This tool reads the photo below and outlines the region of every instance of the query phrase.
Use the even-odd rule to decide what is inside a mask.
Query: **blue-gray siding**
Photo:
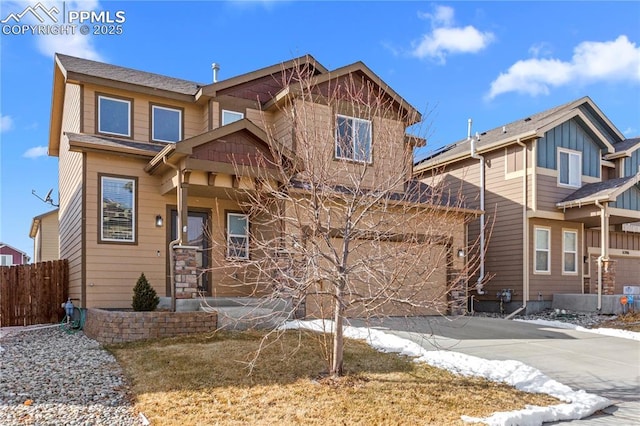
[[[617,197],[616,201],[613,205],[613,207],[618,208],[632,210],[636,211],[640,211],[640,188],[634,186],[621,194],[621,195]]]
[[[561,147],[582,152],[582,174],[587,176],[600,177],[600,164],[601,152],[600,148],[593,138],[587,134],[576,119],[572,119],[546,132],[544,137],[538,140],[537,161],[537,166],[557,170],[557,148]]]
[[[640,149],[636,149],[632,154],[632,156],[624,159],[624,177],[632,176],[638,173],[638,169],[640,165]]]

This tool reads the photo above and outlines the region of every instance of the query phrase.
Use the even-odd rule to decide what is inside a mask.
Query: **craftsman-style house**
[[[330,71],[309,56],[278,64],[224,80],[203,84],[59,54],[55,55],[49,155],[59,157],[59,256],[69,260],[71,296],[78,299],[81,307],[130,308],[133,286],[142,271],[161,297],[190,298],[200,294],[218,298],[255,296],[271,291],[255,276],[228,270],[259,254],[253,243],[271,232],[286,234],[284,229],[266,230],[247,212],[247,198],[267,180],[277,183],[283,177],[269,167],[286,162],[294,170],[310,170],[323,158],[336,178],[331,189],[350,190],[351,181],[339,178],[347,168],[359,165],[376,179],[403,173],[395,198],[398,204],[424,204],[432,201],[408,196],[409,192],[426,185],[411,183],[412,149],[423,140],[405,136],[405,129],[420,118],[420,114],[361,62]],[[437,243],[445,255],[438,271],[430,279],[432,289],[441,290],[442,305],[446,307],[450,281],[464,268],[465,232],[468,216],[476,214],[447,197],[434,202],[454,220],[433,219],[442,228]],[[346,78],[372,87],[393,106],[394,115],[362,117],[347,103],[334,110],[322,102],[323,95]],[[300,95],[290,80],[297,73],[314,79],[318,100],[308,115],[300,114],[292,122],[285,120],[284,113],[300,106]],[[328,135],[307,147],[297,140],[296,131],[321,133],[319,128],[329,128]],[[194,261],[197,272],[184,267]],[[303,181],[297,189],[304,191],[306,187]],[[384,244],[393,244],[393,235]]]
[[[473,136],[469,125],[469,137],[440,149],[415,165],[414,175],[425,182],[440,180],[462,187],[467,204],[485,210],[484,224],[480,221],[469,227],[469,239],[477,236],[481,227],[491,234],[485,249],[483,266],[470,287],[476,309],[515,311],[535,311],[550,307],[555,294],[596,294],[592,309],[601,309],[603,295],[622,294],[625,286],[640,286],[640,228],[634,222],[640,221],[640,138],[626,139],[590,98],[585,97]]]

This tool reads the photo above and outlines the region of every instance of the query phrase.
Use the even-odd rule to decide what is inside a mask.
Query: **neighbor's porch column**
[[[174,269],[176,299],[181,299],[197,297],[198,274],[196,258],[198,247],[192,246],[179,245],[174,247]]]

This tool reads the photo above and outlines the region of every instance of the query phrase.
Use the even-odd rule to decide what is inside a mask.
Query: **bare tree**
[[[343,326],[346,318],[441,314],[460,311],[466,306],[466,280],[478,264],[465,240],[464,225],[471,217],[458,194],[451,194],[440,184],[428,185],[412,180],[413,149],[425,139],[404,134],[408,126],[418,130],[423,118],[374,76],[356,71],[329,78],[314,75],[302,63],[295,72],[286,73],[282,96],[264,107],[262,127],[265,131],[268,146],[262,154],[235,158],[237,176],[247,176],[250,168],[254,176],[250,183],[235,189],[244,211],[249,213],[251,227],[248,257],[244,256],[246,241],[212,238],[226,243],[227,259],[217,271],[241,271],[240,286],[252,282],[254,293],[268,299],[290,299],[293,312],[303,312],[309,317],[333,319],[330,350],[326,353],[331,376],[343,375]],[[468,255],[465,260],[457,255],[459,249]]]

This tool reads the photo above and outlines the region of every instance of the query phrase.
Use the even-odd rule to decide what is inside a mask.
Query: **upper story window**
[[[98,101],[98,115],[97,119],[98,123],[98,133],[103,133],[127,137],[131,137],[131,101],[123,99],[109,97],[101,95],[97,97]]]
[[[233,111],[227,110],[222,110],[222,124],[223,126],[240,120],[244,118],[244,114],[240,112]]]
[[[152,141],[171,142],[179,142],[182,138],[182,109],[173,108],[155,105],[152,105]]]
[[[534,273],[550,273],[550,229],[542,227],[534,227],[534,244],[535,246]]]
[[[337,115],[336,122],[335,151],[336,158],[369,163],[371,162],[371,121],[342,115]]]
[[[227,213],[227,257],[239,259],[249,259],[249,219],[248,215],[239,213]]]
[[[1,254],[0,257],[0,266],[12,266],[13,264],[13,256],[9,254],[10,255],[5,254]]]
[[[100,212],[100,242],[106,242],[135,243],[136,231],[136,179],[123,177],[107,176],[102,175],[100,178],[100,197],[101,201]]]
[[[558,148],[558,184],[563,186],[576,187],[581,187],[582,165],[581,152]]]

